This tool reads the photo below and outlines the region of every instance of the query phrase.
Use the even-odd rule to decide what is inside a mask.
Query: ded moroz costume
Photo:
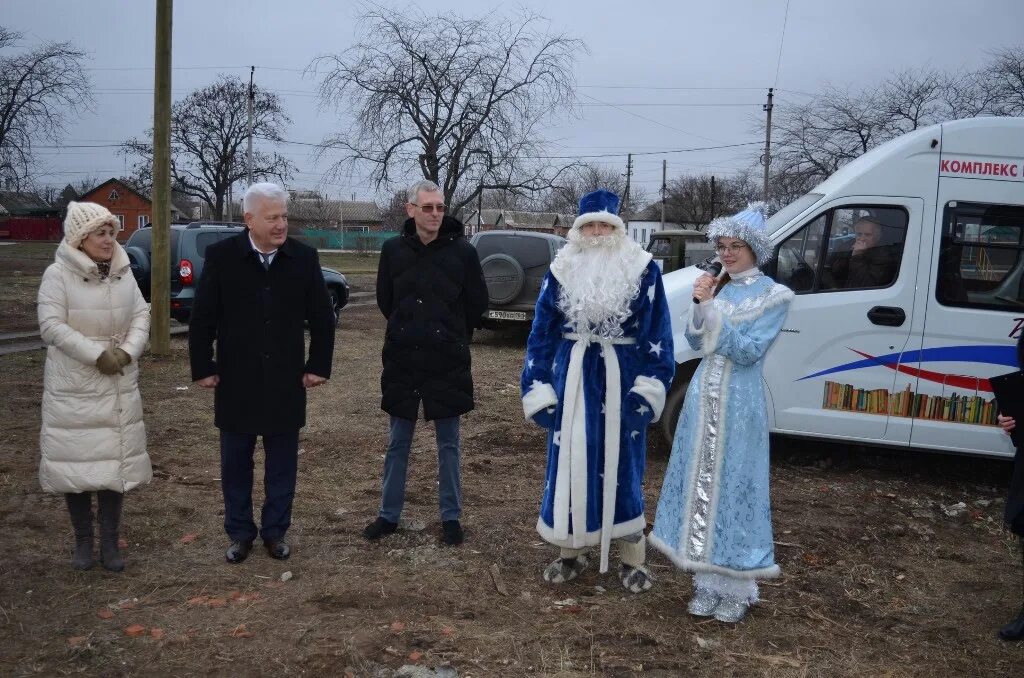
[[[646,428],[660,417],[675,368],[670,319],[659,269],[649,254],[626,236],[624,224],[617,215],[619,200],[615,194],[600,189],[581,198],[579,214],[542,285],[528,344],[521,384],[525,417],[548,429],[546,474],[537,531],[546,541],[561,548],[560,557],[545,570],[544,579],[556,584],[575,578],[586,565],[585,547],[600,546],[600,572],[607,572],[611,540],[618,540],[622,563],[619,574],[624,586],[635,593],[651,588],[651,577],[645,566],[645,521],[642,486],[646,457]]]

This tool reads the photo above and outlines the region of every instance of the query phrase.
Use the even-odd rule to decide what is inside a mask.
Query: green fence
[[[304,229],[303,238],[307,243],[319,249],[332,249],[347,250],[359,252],[379,252],[384,241],[399,235],[397,232],[388,231],[378,232],[337,231],[333,230],[311,229]]]

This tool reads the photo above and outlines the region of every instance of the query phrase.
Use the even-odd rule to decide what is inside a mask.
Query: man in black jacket
[[[404,502],[407,466],[411,442],[421,403],[424,418],[435,423],[439,462],[439,500],[444,544],[456,545],[462,542],[459,428],[460,416],[474,409],[469,342],[487,306],[487,292],[477,253],[464,237],[464,227],[458,220],[445,216],[444,196],[434,182],[420,181],[408,190],[407,216],[402,235],[385,242],[380,257],[376,290],[378,306],[388,322],[382,356],[382,409],[391,415],[389,441],[385,462],[381,507],[378,518],[364,529],[364,537],[374,540],[395,532]]]
[[[890,285],[894,280],[898,271],[902,252],[900,244],[882,244],[882,223],[870,218],[862,218],[854,224],[855,241],[850,251],[836,253],[829,262],[828,270],[831,274],[826,273],[824,289],[857,289],[883,287]]]
[[[334,317],[316,250],[287,237],[287,193],[274,183],[258,183],[249,187],[242,201],[247,230],[207,248],[203,272],[196,291],[189,335],[192,379],[203,388],[215,388],[215,425],[220,429],[221,479],[225,509],[224,527],[232,542],[226,553],[227,562],[241,563],[247,556],[257,535],[252,506],[253,454],[257,436],[262,436],[265,454],[265,495],[259,533],[270,556],[284,560],[291,554],[284,537],[290,523],[296,481],[299,430],[305,425],[306,390],[322,384],[330,376],[334,337]],[[308,322],[310,334],[309,357],[305,356],[304,327]]]

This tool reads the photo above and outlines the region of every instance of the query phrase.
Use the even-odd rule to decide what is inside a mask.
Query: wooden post
[[[156,0],[155,73],[153,153],[151,279],[151,349],[154,354],[165,355],[170,353],[169,325],[170,313],[170,224],[171,220],[170,201],[171,184],[170,173],[170,147],[172,31],[173,0]]]
[[[763,161],[764,166],[763,185],[763,201],[768,202],[770,198],[769,191],[770,165],[771,159],[771,124],[773,105],[773,88],[769,88],[767,98],[767,103],[763,106],[766,113],[766,130],[765,147]]]
[[[663,179],[661,189],[661,230],[665,230],[665,214],[667,191],[667,159],[663,159]]]

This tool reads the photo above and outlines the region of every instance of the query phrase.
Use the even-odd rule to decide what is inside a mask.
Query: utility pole
[[[477,222],[476,231],[477,233],[481,232],[482,228],[482,204],[483,188],[482,183],[479,188],[477,206]]]
[[[151,269],[151,349],[154,354],[167,355],[170,351],[169,317],[170,293],[170,195],[171,191],[170,162],[171,74],[173,0],[156,0],[153,166]]]
[[[769,88],[767,98],[767,102],[763,108],[767,115],[766,124],[766,130],[765,147],[763,159],[764,168],[763,187],[763,198],[766,203],[769,199],[769,179],[771,156],[771,123],[773,104],[773,88]]]
[[[667,199],[667,159],[663,159],[663,179],[661,189],[661,230],[663,231],[665,227],[666,197]]]
[[[248,90],[248,138],[247,161],[247,186],[251,186],[253,182],[253,134],[254,112],[254,87],[253,83],[255,66],[251,66],[249,89]]]
[[[712,174],[710,184],[710,220],[714,220],[715,216],[716,183],[715,175]]]
[[[624,193],[620,207],[620,215],[624,214],[628,217],[627,210],[627,206],[629,201],[631,177],[632,165],[632,155],[630,152],[627,156],[627,161],[626,182]],[[628,222],[628,218],[623,221]]]

